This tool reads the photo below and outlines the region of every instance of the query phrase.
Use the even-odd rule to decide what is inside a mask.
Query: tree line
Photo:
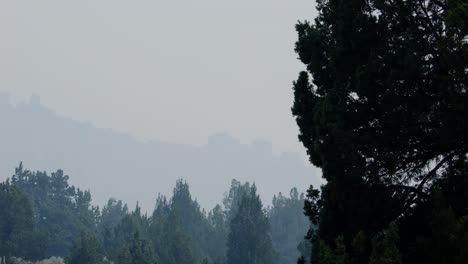
[[[163,263],[186,264],[201,263],[205,264],[264,263],[294,263],[300,254],[310,254],[303,248],[310,243],[303,238],[310,225],[303,213],[304,195],[293,188],[287,196],[280,193],[274,196],[271,206],[265,207],[259,197],[255,184],[245,183],[233,180],[222,202],[207,213],[191,195],[188,183],[182,180],[177,180],[171,198],[161,195],[157,196],[152,214],[143,213],[138,203],[132,211],[123,201],[112,198],[101,208],[93,205],[90,192],[82,190],[68,183],[69,177],[59,170],[49,175],[45,172],[35,172],[26,170],[21,163],[12,177],[0,184],[0,256],[5,256],[9,263],[26,263],[52,257],[61,257],[67,264],[90,263],[147,264]]]

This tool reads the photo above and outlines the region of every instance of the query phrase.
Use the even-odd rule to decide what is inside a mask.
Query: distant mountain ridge
[[[15,167],[22,161],[27,169],[51,172],[62,168],[65,174],[70,175],[71,183],[83,189],[91,189],[95,203],[101,205],[110,197],[121,199],[131,205],[138,201],[148,210],[152,210],[157,193],[169,194],[179,177],[188,181],[193,194],[204,208],[208,210],[222,199],[223,194],[228,190],[232,179],[255,182],[264,203],[270,203],[272,196],[280,192],[286,192],[296,186],[303,192],[309,184],[318,182],[318,170],[306,165],[296,154],[288,153],[277,155],[273,154],[270,143],[263,141],[257,141],[251,144],[242,144],[231,136],[224,134],[218,134],[210,137],[207,144],[201,146],[167,143],[156,141],[142,143],[125,134],[117,133],[109,129],[99,129],[88,123],[79,122],[63,117],[41,105],[39,97],[33,96],[29,102],[13,106],[10,102],[8,95],[0,94],[0,182],[12,175]]]

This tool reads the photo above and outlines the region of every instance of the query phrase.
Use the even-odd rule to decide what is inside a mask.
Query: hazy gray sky
[[[297,127],[290,113],[293,97],[291,86],[302,66],[293,50],[296,37],[294,26],[297,20],[312,19],[316,14],[314,0],[246,0],[150,1],[82,0],[78,1],[48,0],[13,1],[0,0],[0,91],[8,92],[16,102],[26,100],[33,94],[39,95],[43,104],[63,115],[129,134],[143,140],[157,139],[170,142],[202,144],[215,132],[226,132],[244,142],[260,139],[271,141],[275,151],[288,151],[305,152],[297,140]]]

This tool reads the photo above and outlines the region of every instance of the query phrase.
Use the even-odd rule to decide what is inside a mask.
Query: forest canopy
[[[258,196],[256,185],[232,180],[230,189],[221,203],[207,213],[191,195],[188,183],[182,180],[177,180],[171,198],[155,194],[155,204],[152,214],[144,213],[138,203],[132,211],[123,201],[112,198],[101,208],[92,204],[91,192],[82,190],[69,184],[69,176],[60,170],[50,174],[27,170],[20,164],[14,175],[5,182],[0,184],[0,256],[6,257],[10,263],[25,263],[50,258],[44,261],[72,264],[77,263],[91,263],[152,264],[157,263],[177,264],[210,263],[274,263],[283,264],[295,262],[301,253],[299,246],[309,243],[303,238],[310,225],[303,213],[304,195],[299,193],[296,188],[291,189],[289,197],[280,193],[275,196],[271,206],[265,207]]]

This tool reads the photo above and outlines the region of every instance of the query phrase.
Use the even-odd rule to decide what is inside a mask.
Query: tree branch
[[[428,196],[428,194],[424,193],[423,190],[424,186],[431,178],[435,176],[437,172],[443,165],[449,161],[455,156],[462,153],[466,153],[468,151],[467,150],[463,148],[460,150],[456,150],[446,156],[440,161],[437,164],[423,179],[418,185],[417,187],[414,187],[402,185],[398,188],[402,188],[407,189],[412,191],[413,193],[411,197],[403,206],[403,210],[399,213],[398,214],[397,218],[399,218],[403,216],[411,206],[413,203],[417,201],[418,197],[423,196]],[[396,185],[394,186],[398,186],[400,185]]]
[[[413,193],[417,193],[419,195],[423,196],[427,198],[429,197],[429,195],[425,193],[421,190],[420,190],[416,187],[399,184],[395,184],[393,185],[389,185],[388,188],[393,189],[401,189],[409,191]]]
[[[435,29],[435,27],[433,23],[432,24],[432,19],[430,15],[428,13],[425,6],[424,7],[424,3],[420,0],[418,0],[418,2],[422,11],[423,11],[426,17],[428,23],[429,23],[433,30]]]

